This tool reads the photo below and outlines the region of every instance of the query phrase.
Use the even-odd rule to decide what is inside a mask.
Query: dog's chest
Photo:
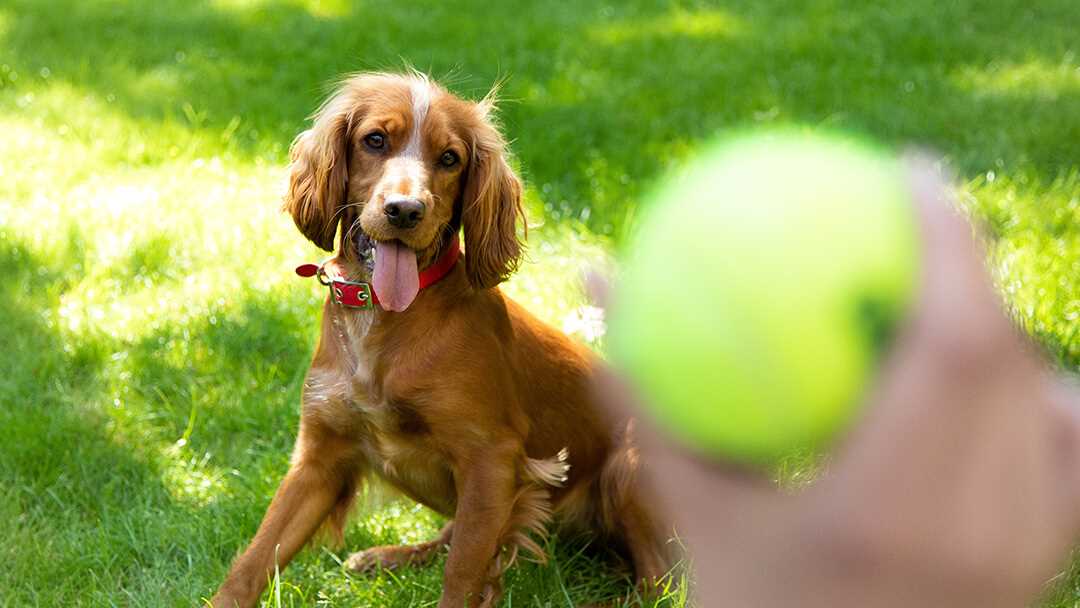
[[[423,437],[403,437],[399,435],[388,434],[379,436],[373,457],[377,472],[389,483],[413,499],[445,515],[452,516],[456,497],[453,474],[448,461],[441,453],[429,446]]]
[[[442,513],[452,514],[455,497],[453,478],[447,458],[430,443],[431,430],[418,406],[386,393],[375,376],[376,358],[380,355],[367,340],[372,329],[371,315],[336,315],[332,322],[334,334],[346,359],[338,369],[314,371],[309,376],[305,392],[305,401],[325,423],[355,437],[374,470],[390,483],[414,499]]]
[[[391,400],[372,407],[365,408],[365,415],[372,431],[363,444],[370,463],[377,473],[392,485],[413,499],[445,515],[452,515],[456,498],[453,474],[448,459],[432,442],[432,433],[421,413],[415,410],[411,405]]]

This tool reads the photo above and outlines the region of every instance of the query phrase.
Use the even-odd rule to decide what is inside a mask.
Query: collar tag
[[[315,276],[320,272],[322,267],[318,265],[310,263],[302,264],[295,269],[296,274],[301,277],[308,278]]]

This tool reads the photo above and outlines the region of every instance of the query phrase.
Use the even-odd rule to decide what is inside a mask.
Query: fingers
[[[910,355],[937,362],[943,379],[952,383],[951,392],[956,398],[941,405],[945,412],[967,417],[961,424],[941,426],[963,429],[978,425],[981,418],[1001,431],[985,441],[995,441],[998,452],[1031,448],[1030,444],[1044,442],[1050,453],[1049,462],[1066,521],[1071,522],[1072,538],[1080,533],[1080,382],[1071,378],[1054,378],[1040,350],[1007,319],[984,266],[983,255],[970,228],[958,214],[947,183],[925,157],[913,157],[908,160],[911,187],[919,206],[925,248],[924,281],[919,316],[913,325],[918,327]],[[954,437],[958,444],[979,442],[976,434],[968,433]],[[1017,475],[1038,476],[1038,471],[1019,471]],[[998,470],[998,476],[1004,478],[1006,471]],[[952,457],[960,450],[953,445]],[[964,397],[972,411],[966,411]]]
[[[1014,363],[1013,355],[1022,350],[1023,339],[1005,315],[984,263],[985,255],[975,237],[975,232],[958,208],[952,188],[939,169],[925,156],[907,156],[909,186],[916,203],[923,245],[921,262],[922,274],[919,298],[909,330],[908,342],[919,346],[919,354],[941,362],[951,372],[977,371],[983,365],[995,367],[1006,362]],[[970,370],[952,368],[969,366]]]
[[[836,470],[856,473],[867,484],[883,483],[901,461],[918,467],[935,467],[955,456],[968,422],[965,404],[978,404],[979,384],[995,380],[983,377],[999,358],[1012,358],[1013,345],[988,337],[1003,334],[1011,336],[1006,318],[1000,311],[969,224],[959,214],[950,187],[938,169],[926,156],[907,156],[908,184],[913,196],[922,239],[921,282],[913,312],[879,374],[873,391],[864,410],[866,416],[842,450]],[[959,419],[956,410],[964,410]]]
[[[937,502],[961,492],[985,497],[985,503],[1001,502],[1001,493],[1012,487],[1024,487],[1035,472],[1023,468],[1021,455],[1032,455],[1048,438],[1042,361],[1004,314],[987,272],[971,227],[956,211],[950,186],[925,158],[908,159],[910,185],[918,208],[924,245],[921,292],[912,317],[881,371],[863,421],[839,457],[834,473],[845,479],[850,501],[904,505],[908,513],[919,516],[899,527],[910,526],[920,519],[932,521]]]
[[[937,167],[926,157],[917,156],[907,158],[909,186],[915,202],[923,245],[921,298],[920,307],[935,318],[944,314],[943,322],[957,320],[956,312],[968,310],[975,303],[984,303],[988,300],[996,301],[982,261],[983,256],[976,243],[971,226],[961,215],[950,185]]]

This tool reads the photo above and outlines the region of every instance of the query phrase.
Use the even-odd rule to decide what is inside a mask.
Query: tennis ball
[[[786,456],[822,448],[852,421],[892,334],[912,304],[918,276],[920,247],[915,211],[901,161],[885,151],[850,137],[789,130],[743,135],[717,143],[653,194],[629,247],[609,313],[609,355],[639,389],[656,424],[704,455],[756,464],[772,464]]]

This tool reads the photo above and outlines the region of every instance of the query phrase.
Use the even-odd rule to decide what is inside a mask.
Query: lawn
[[[284,470],[296,428],[300,385],[312,350],[322,289],[291,275],[294,264],[320,258],[279,211],[288,145],[339,74],[414,64],[466,96],[478,97],[504,77],[502,117],[529,193],[531,259],[505,289],[557,326],[569,324],[582,302],[579,274],[585,266],[605,262],[632,229],[640,198],[654,180],[718,132],[738,125],[795,122],[859,131],[896,146],[921,145],[940,151],[960,178],[964,203],[989,227],[990,262],[1012,315],[1068,370],[1080,365],[1080,141],[1080,6],[1073,0],[916,0],[882,3],[835,0],[692,2],[443,3],[223,0],[124,2],[92,0],[0,0],[0,430],[0,604],[15,606],[186,606],[209,596],[254,530]],[[370,544],[427,539],[441,524],[429,511],[371,489],[339,548],[315,545],[297,557],[266,601],[275,606],[425,606],[438,601],[441,565],[369,578],[347,575],[339,563],[350,551]],[[557,539],[551,565],[522,567],[510,574],[504,606],[569,606],[621,592],[624,573],[581,539]],[[1080,568],[1055,578],[1046,606],[1080,606]],[[682,606],[676,595],[658,605]]]

